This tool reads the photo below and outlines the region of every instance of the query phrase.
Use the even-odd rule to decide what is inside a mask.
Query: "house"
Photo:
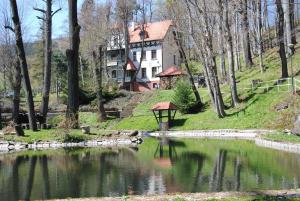
[[[145,24],[145,33],[142,32],[141,26],[134,24],[133,22],[129,28],[130,46],[129,56],[127,65],[125,81],[127,88],[131,88],[135,91],[145,91],[159,88],[160,79],[156,75],[162,72],[171,66],[176,66],[180,65],[180,55],[174,39],[172,28],[172,21],[168,20],[166,21],[154,22]],[[123,70],[122,65],[125,60],[125,53],[124,42],[120,33],[116,30],[108,47],[107,56],[107,66],[108,72],[111,78],[119,83],[122,81],[123,75]],[[133,85],[130,86],[130,81],[135,73],[137,73],[136,79],[134,80]],[[144,50],[142,53],[142,37],[144,37]],[[140,66],[140,59],[142,54],[144,54],[143,59]]]

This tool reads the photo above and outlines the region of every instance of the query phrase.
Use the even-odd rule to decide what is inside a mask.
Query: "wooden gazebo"
[[[152,111],[155,117],[157,122],[159,125],[161,130],[167,130],[171,125],[175,117],[177,109],[176,105],[175,105],[171,102],[161,102],[156,104],[152,107]],[[167,129],[166,127],[167,125]]]

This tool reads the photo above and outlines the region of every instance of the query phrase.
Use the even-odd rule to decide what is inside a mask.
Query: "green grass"
[[[231,198],[209,199],[205,199],[205,201],[299,201],[300,199],[300,198],[290,198],[282,196],[258,196],[254,197],[246,196],[245,197]],[[194,200],[182,198],[179,197],[172,200],[173,201],[197,201],[199,200]]]
[[[276,134],[272,134],[262,135],[261,137],[264,139],[280,142],[285,142],[296,143],[300,143],[300,137],[292,134],[280,133]]]
[[[34,132],[30,130],[26,130],[25,132],[25,136],[24,137],[20,137],[15,135],[6,135],[0,136],[0,140],[12,141],[21,142],[32,143],[37,141],[48,142],[52,141],[65,142],[78,142],[88,140],[96,139],[101,137],[107,134],[108,133],[102,130],[97,132],[93,132],[90,135],[82,134],[81,130],[77,129],[72,129],[68,130],[62,129],[51,129],[49,130],[42,130],[38,132]]]
[[[202,113],[184,115],[177,113],[175,121],[172,130],[186,130],[209,129],[230,129],[228,128],[242,129],[255,128],[260,129],[264,128],[279,129],[283,129],[285,125],[279,125],[278,118],[282,116],[290,116],[289,120],[283,119],[290,125],[292,120],[291,113],[294,113],[289,109],[282,112],[278,112],[275,110],[275,106],[280,103],[293,99],[300,102],[300,98],[293,98],[290,92],[288,92],[287,87],[281,87],[279,93],[277,87],[270,83],[270,86],[275,86],[268,93],[260,89],[253,91],[243,89],[251,87],[251,81],[255,79],[260,79],[264,81],[275,80],[279,79],[281,75],[280,59],[276,49],[273,49],[266,52],[264,56],[264,63],[267,69],[266,73],[261,73],[259,68],[257,65],[250,69],[245,69],[241,72],[236,73],[239,97],[242,101],[237,108],[231,108],[226,111],[227,116],[223,119],[218,118],[212,106],[208,93],[206,89],[201,89],[199,90],[202,100],[206,105],[205,109]],[[145,102],[138,104],[133,113],[132,117],[126,118],[112,127],[119,130],[124,129],[157,130],[158,126],[151,110],[152,106],[158,102],[167,101],[172,101],[173,90],[158,90],[154,92],[150,92]],[[231,99],[229,86],[225,83],[222,87],[222,91],[225,104],[229,106]],[[298,64],[300,61],[300,54],[296,53],[293,57],[293,68],[294,74],[300,70],[300,66]],[[259,63],[256,57],[255,64]],[[300,75],[297,76],[300,80]]]

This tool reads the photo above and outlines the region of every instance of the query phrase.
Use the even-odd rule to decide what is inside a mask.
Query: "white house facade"
[[[139,26],[135,26],[129,27],[130,43],[130,50],[126,73],[126,83],[130,83],[133,74],[137,73],[136,79],[132,83],[132,87],[134,91],[144,91],[159,88],[159,78],[155,76],[168,68],[180,65],[180,55],[176,44],[174,38],[172,30],[172,21],[160,21],[162,22],[146,23],[145,28],[144,50],[142,54],[142,43],[140,34],[141,30]],[[117,46],[117,42],[122,43],[121,39],[113,36],[111,45],[108,49],[107,64],[111,78],[121,83],[123,76],[122,64],[124,63],[124,45]],[[144,55],[140,66],[140,59],[143,53]]]

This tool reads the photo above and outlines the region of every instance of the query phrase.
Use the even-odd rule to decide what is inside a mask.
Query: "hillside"
[[[224,119],[219,119],[210,105],[209,97],[206,89],[199,89],[202,99],[206,106],[204,111],[197,114],[192,114],[184,115],[177,113],[173,128],[171,129],[178,130],[216,129],[237,128],[237,129],[252,128],[261,128],[282,129],[290,127],[294,119],[294,115],[299,109],[299,96],[293,96],[288,90],[288,86],[277,87],[274,80],[278,80],[281,74],[280,61],[276,48],[266,51],[264,57],[264,62],[267,69],[266,72],[262,74],[257,66],[237,73],[238,91],[241,102],[238,108],[226,110],[227,115]],[[150,110],[155,103],[163,101],[172,101],[173,90],[156,90],[158,91],[148,93],[153,93],[147,101],[139,104],[134,110],[132,117],[125,118],[113,127],[115,129],[129,129],[152,130],[156,130],[158,126],[152,112]],[[295,76],[299,79],[300,65],[299,67],[300,57],[300,46],[296,46],[296,53],[293,57],[293,70]],[[266,84],[270,87],[268,91],[260,89],[252,90],[247,88],[251,88],[251,80],[273,81]],[[226,104],[230,104],[230,95],[228,85],[222,85],[222,91]],[[288,104],[289,108],[282,111],[277,111],[276,107],[282,104]],[[290,67],[290,61],[289,59],[289,69]],[[255,63],[258,63],[255,58]]]

